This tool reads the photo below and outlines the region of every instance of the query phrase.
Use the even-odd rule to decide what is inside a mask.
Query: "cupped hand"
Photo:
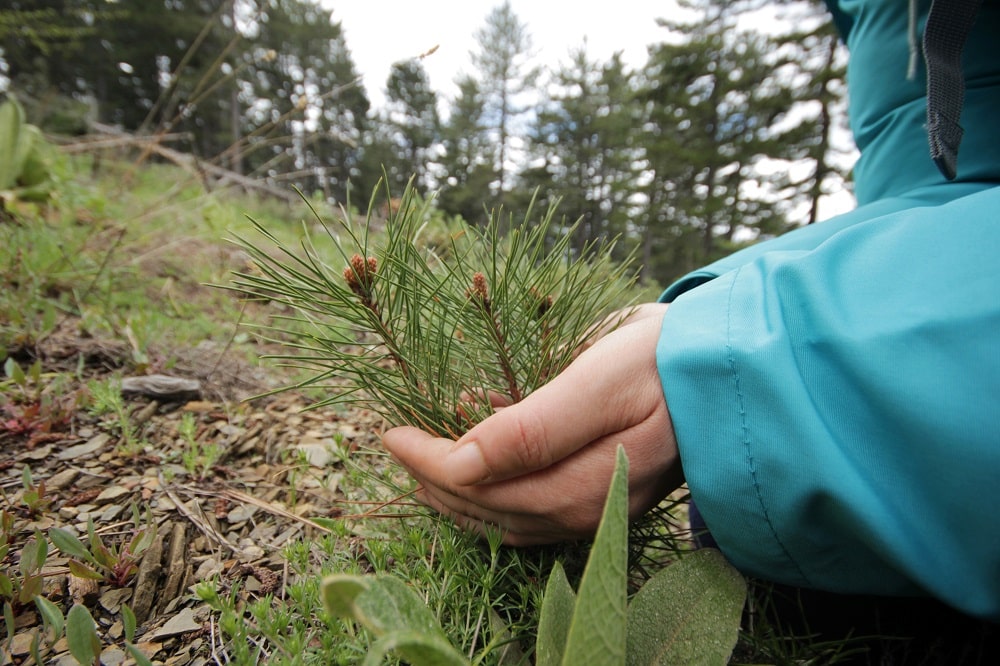
[[[591,537],[599,522],[613,470],[617,445],[623,444],[629,458],[630,515],[637,518],[684,481],[677,448],[656,365],[655,352],[666,305],[650,304],[637,309],[622,326],[599,338],[557,377],[522,400],[491,415],[456,441],[433,436],[414,427],[389,429],[382,438],[387,449],[420,483],[419,499],[464,527],[483,533],[490,526],[501,528],[505,543],[520,546]]]

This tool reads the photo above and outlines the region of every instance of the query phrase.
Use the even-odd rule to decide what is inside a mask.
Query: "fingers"
[[[410,427],[393,428],[383,435],[384,446],[423,486],[418,498],[462,526],[484,534],[492,525],[501,530],[508,545],[524,545],[587,537],[596,529],[614,464],[614,451],[622,443],[630,459],[630,516],[637,517],[682,481],[671,423],[654,360],[663,309],[650,312],[602,338],[557,377],[522,401],[498,410],[456,442]]]
[[[664,401],[655,362],[655,348],[659,333],[661,318],[649,317],[624,327],[601,339],[548,384],[535,391],[520,402],[503,409],[474,427],[460,439],[446,457],[455,463],[450,467],[451,479],[455,484],[466,485],[499,481],[549,467],[584,446],[606,435],[619,432],[647,418]]]

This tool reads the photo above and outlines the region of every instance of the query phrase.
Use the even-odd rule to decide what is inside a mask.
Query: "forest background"
[[[662,20],[664,41],[649,46],[646,64],[631,69],[618,54],[605,61],[591,59],[584,46],[569,53],[558,69],[542,69],[535,58],[530,29],[505,2],[485,17],[470,58],[473,72],[456,79],[456,96],[445,99],[430,86],[422,55],[393,65],[376,109],[356,67],[337,13],[308,0],[15,0],[0,11],[0,83],[27,107],[28,120],[52,135],[84,134],[100,129],[152,136],[209,164],[290,192],[293,186],[312,197],[365,210],[377,181],[386,175],[392,192],[400,194],[410,177],[422,194],[436,193],[436,207],[471,224],[483,224],[491,210],[523,211],[536,193],[543,205],[558,198],[566,223],[581,220],[577,243],[618,236],[620,253],[638,252],[644,280],[660,285],[756,240],[820,219],[823,198],[848,192],[852,148],[844,130],[844,53],[821,2],[805,0],[760,1],[682,0],[679,17]],[[745,18],[767,5],[781,5],[782,22],[765,33],[747,29]]]

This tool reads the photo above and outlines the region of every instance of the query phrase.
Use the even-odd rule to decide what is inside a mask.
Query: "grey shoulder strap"
[[[959,122],[964,100],[965,84],[961,61],[963,48],[977,16],[981,0],[933,0],[924,30],[923,46],[927,75],[927,130],[931,157],[947,180],[953,180],[957,174],[957,156],[963,133]]]

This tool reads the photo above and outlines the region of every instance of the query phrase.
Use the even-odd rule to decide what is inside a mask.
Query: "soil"
[[[14,518],[10,548],[1,568],[16,572],[21,549],[35,532],[63,526],[86,540],[88,519],[106,544],[121,544],[135,533],[131,507],[149,508],[156,527],[155,537],[123,584],[88,581],[71,575],[67,556],[51,548],[44,570],[43,595],[67,613],[73,603],[84,603],[97,622],[104,650],[100,660],[107,665],[134,663],[125,653],[120,607],[126,603],[138,617],[137,645],[153,662],[176,666],[218,663],[225,650],[210,610],[191,593],[196,582],[218,577],[223,585],[237,582],[243,596],[282,595],[290,575],[280,549],[289,542],[314,536],[324,529],[310,518],[339,516],[357,509],[345,503],[330,450],[336,446],[377,446],[375,434],[382,424],[371,412],[325,409],[303,412],[307,398],[292,392],[254,399],[282,383],[276,371],[252,365],[224,347],[207,344],[172,354],[170,368],[149,367],[145,385],[125,395],[130,421],[143,448],[129,453],[115,418],[94,416],[75,400],[90,380],[126,375],[132,360],[128,344],[79,336],[69,321],[58,332],[30,348],[12,354],[23,368],[40,358],[47,377],[65,379],[40,411],[31,411],[29,402],[0,401],[0,481],[2,508]],[[15,604],[13,640],[0,643],[0,665],[30,663],[29,645],[44,628],[34,603]],[[191,447],[179,428],[183,419],[195,422],[195,442],[223,447],[220,459],[191,470],[183,464],[181,453]],[[65,638],[53,644],[42,640],[41,652],[44,663],[74,665]],[[26,504],[23,471],[28,466],[36,489],[44,482],[42,501],[34,510]]]

